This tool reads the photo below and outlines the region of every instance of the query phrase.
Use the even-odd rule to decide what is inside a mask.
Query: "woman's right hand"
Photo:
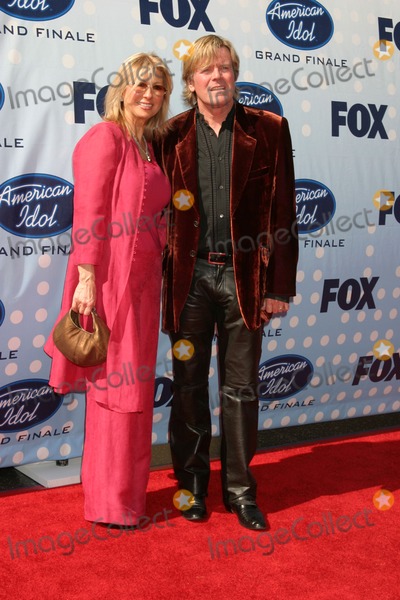
[[[83,265],[78,265],[79,281],[74,293],[71,307],[74,311],[84,315],[90,315],[90,314],[96,303],[96,291],[95,278],[94,265],[85,264]]]

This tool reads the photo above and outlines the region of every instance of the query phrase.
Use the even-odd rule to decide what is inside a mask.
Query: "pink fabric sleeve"
[[[96,125],[89,130],[78,143],[73,153],[74,189],[74,209],[72,234],[73,246],[72,259],[75,265],[82,264],[97,264],[101,263],[104,243],[107,237],[107,226],[110,220],[111,202],[113,195],[113,188],[116,171],[122,152],[121,137],[123,133],[113,124],[104,122]]]

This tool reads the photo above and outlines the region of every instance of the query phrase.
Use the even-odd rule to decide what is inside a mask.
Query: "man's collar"
[[[225,127],[230,127],[233,123],[235,115],[236,109],[237,101],[234,101],[233,105],[222,124],[221,125],[221,129]],[[196,118],[208,126],[210,126],[209,125],[203,114],[200,111],[197,104],[195,105],[196,117]]]

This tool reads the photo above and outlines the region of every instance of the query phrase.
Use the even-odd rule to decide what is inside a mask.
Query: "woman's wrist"
[[[85,264],[83,265],[78,265],[79,281],[81,283],[95,282],[95,274],[94,265]]]

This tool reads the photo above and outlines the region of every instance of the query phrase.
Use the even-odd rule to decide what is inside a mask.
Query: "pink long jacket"
[[[136,265],[132,268],[137,240],[137,233],[142,209],[144,185],[144,168],[142,159],[116,123],[101,122],[90,129],[77,144],[73,157],[73,164],[75,185],[72,236],[72,251],[68,263],[60,313],[57,321],[70,309],[73,295],[78,281],[77,264],[92,264],[96,266],[97,312],[106,322],[111,331],[107,360],[104,366],[81,368],[68,361],[55,347],[51,335],[45,345],[45,351],[53,358],[49,383],[58,393],[69,393],[73,391],[85,391],[100,374],[107,379],[113,373],[119,374],[121,385],[113,386],[112,394],[106,394],[108,408],[121,412],[133,412],[142,410],[140,395],[132,394],[127,386],[134,384],[135,370],[134,365],[147,364],[146,357],[138,356],[139,346],[138,340],[124,338],[125,315],[128,308],[127,286],[129,276],[134,276]],[[161,238],[164,229],[156,228]],[[162,248],[165,240],[160,239]]]

